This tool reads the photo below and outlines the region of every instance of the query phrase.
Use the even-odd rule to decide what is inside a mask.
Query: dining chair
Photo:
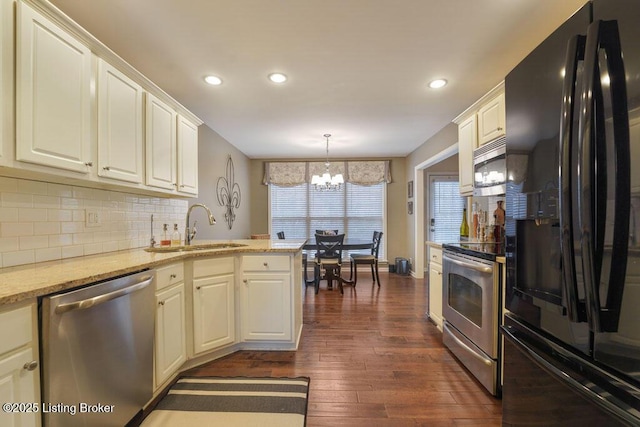
[[[315,232],[315,234],[326,235],[337,235],[339,234],[339,230],[338,229],[330,230],[324,230],[316,229]]]
[[[345,234],[330,235],[316,234],[315,236],[317,249],[316,252],[314,268],[314,277],[315,293],[317,294],[319,290],[319,284],[320,280],[327,280],[328,288],[331,289],[333,280],[337,280],[340,293],[343,294],[343,284],[341,275],[342,255],[344,239]]]
[[[374,283],[377,282],[378,286],[380,286],[379,272],[378,267],[378,260],[379,250],[383,233],[374,230],[373,234],[371,252],[370,254],[350,254],[350,278],[349,280],[355,288],[357,281],[357,271],[358,265],[370,265],[372,276]]]
[[[315,283],[315,280],[310,280],[308,279],[307,270],[308,260],[307,253],[303,251],[302,256],[303,272],[305,285],[310,285]],[[282,240],[285,239],[285,232],[280,230],[277,234],[278,239]]]

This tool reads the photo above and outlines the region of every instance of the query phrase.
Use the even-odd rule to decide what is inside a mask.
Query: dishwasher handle
[[[61,314],[76,310],[81,310],[90,308],[95,306],[115,299],[125,295],[133,293],[146,287],[153,282],[153,278],[152,274],[147,276],[143,276],[140,281],[127,287],[94,297],[74,302],[62,304],[58,305],[55,309],[55,314]]]

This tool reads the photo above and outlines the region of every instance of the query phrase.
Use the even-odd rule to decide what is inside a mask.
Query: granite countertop
[[[67,259],[6,268],[0,269],[0,305],[17,302],[27,299],[49,294],[149,268],[153,268],[180,260],[217,255],[232,255],[246,253],[294,253],[300,251],[307,240],[302,239],[288,239],[286,240],[198,240],[193,245],[234,243],[246,246],[178,252],[150,253],[141,248]]]

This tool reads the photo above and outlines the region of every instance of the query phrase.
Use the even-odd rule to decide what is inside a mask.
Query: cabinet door
[[[443,294],[442,285],[443,287],[442,270],[442,265],[431,262],[429,265],[429,317],[437,326],[439,330],[442,330],[443,318],[442,314]]]
[[[143,183],[143,157],[142,88],[118,70],[103,60],[99,60],[98,91],[98,175],[129,182],[138,183]]]
[[[195,354],[235,342],[234,279],[234,274],[216,276],[193,279],[194,350]]]
[[[156,295],[156,319],[155,342],[155,386],[159,386],[186,361],[185,318],[185,295],[184,282],[164,290]]]
[[[460,191],[461,195],[471,195],[473,192],[473,151],[476,145],[477,136],[476,121],[476,116],[474,115],[459,124],[458,128],[459,160],[459,177]]]
[[[13,78],[14,62],[13,54],[14,50],[14,35],[13,2],[7,1],[0,1],[0,165],[9,164],[11,160],[8,151],[10,144],[13,140],[14,104],[13,88],[14,86]]]
[[[483,145],[505,135],[505,103],[504,94],[500,94],[481,107],[478,111],[478,145]]]
[[[175,190],[177,185],[176,178],[176,113],[173,109],[151,94],[147,93],[145,110],[146,114],[146,184],[152,186],[165,189]]]
[[[178,147],[178,191],[190,194],[197,195],[198,191],[198,127],[182,116],[178,115],[177,143]]]
[[[5,357],[0,358],[0,401],[3,403],[12,403],[39,404],[40,400],[40,396],[37,392],[39,389],[39,369],[29,370],[24,367],[35,360],[33,349],[29,347],[18,352]],[[22,411],[10,412],[0,411],[0,426],[15,427],[40,426],[40,412],[28,412]]]
[[[243,280],[242,315],[243,340],[274,340],[279,341],[292,339],[291,292],[290,274],[284,273],[269,273],[253,274],[245,273]]]
[[[89,173],[90,161],[90,117],[91,53],[89,49],[52,22],[22,2],[17,2],[18,22],[17,41],[17,97],[16,156],[18,160],[84,173]]]

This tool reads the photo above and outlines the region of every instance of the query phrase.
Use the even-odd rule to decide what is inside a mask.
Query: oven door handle
[[[456,342],[456,344],[463,348],[466,351],[475,358],[482,362],[485,366],[492,366],[492,360],[486,358],[481,355],[476,351],[470,347],[451,332],[447,335]]]
[[[443,255],[443,260],[445,260],[452,263],[465,268],[469,268],[483,273],[493,273],[493,268],[489,266],[481,265],[476,264],[462,261]]]

